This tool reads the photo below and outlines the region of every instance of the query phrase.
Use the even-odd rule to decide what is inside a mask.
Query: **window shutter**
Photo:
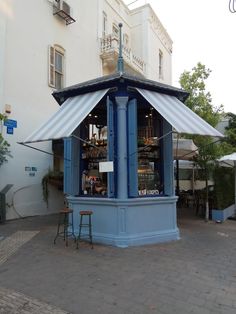
[[[53,46],[49,46],[48,53],[48,85],[52,87],[55,87],[55,48]]]
[[[111,102],[108,96],[107,98],[107,137],[108,141],[107,145],[107,157],[108,161],[113,161],[114,165],[114,170],[115,172],[114,153],[114,146],[115,148],[114,141],[114,112],[112,100]],[[115,187],[114,176],[114,172],[109,172],[107,173],[108,177],[108,197],[114,197],[115,195]]]
[[[137,197],[138,195],[138,173],[137,175],[138,167],[138,154],[137,149],[138,151],[137,142],[137,103],[136,99],[134,99],[129,101],[128,106],[128,176],[129,196],[132,197]]]

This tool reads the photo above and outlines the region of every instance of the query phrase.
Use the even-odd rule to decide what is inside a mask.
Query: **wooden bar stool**
[[[66,207],[62,209],[61,209],[59,213],[59,219],[57,228],[57,232],[56,236],[54,240],[54,244],[56,244],[56,239],[59,237],[63,237],[66,242],[66,246],[68,246],[68,238],[73,237],[76,242],[76,238],[74,233],[73,214],[73,209],[71,209]],[[71,217],[71,221],[70,219]]]
[[[88,238],[90,241],[91,247],[93,250],[92,232],[92,226],[91,217],[93,213],[93,211],[89,210],[84,210],[79,212],[80,214],[80,215],[79,234],[77,238],[77,248],[78,250],[79,242],[80,240],[86,238],[84,239]],[[86,233],[82,233],[82,228],[88,228],[88,232]],[[87,217],[87,221],[85,223],[83,220],[84,217]]]

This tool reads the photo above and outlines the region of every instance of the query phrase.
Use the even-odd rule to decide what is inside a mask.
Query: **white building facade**
[[[11,123],[10,128],[2,124],[1,131],[4,137],[9,142],[12,156],[0,169],[0,191],[8,184],[13,185],[7,194],[7,219],[56,212],[62,206],[63,198],[62,192],[55,187],[50,187],[50,194],[48,207],[43,200],[41,182],[44,175],[54,167],[54,159],[52,155],[52,142],[34,144],[35,148],[48,152],[48,154],[18,144],[38,127],[58,109],[58,105],[51,95],[54,90],[115,72],[118,55],[118,24],[123,23],[123,54],[126,72],[171,85],[171,63],[172,41],[156,15],[148,4],[130,11],[122,0],[69,0],[65,1],[45,0],[1,0],[0,5],[0,113],[7,113]]]

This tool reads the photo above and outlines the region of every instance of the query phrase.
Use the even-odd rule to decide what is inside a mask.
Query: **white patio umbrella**
[[[194,156],[196,156],[198,153],[198,148],[191,139],[174,138],[173,141],[173,152],[174,158],[176,162],[176,186],[177,196],[179,193],[179,161],[182,160],[182,161],[185,160],[185,161],[192,160]],[[193,173],[193,180],[194,178],[194,171]]]
[[[192,160],[192,158],[198,154],[198,148],[191,139],[184,139],[180,138],[182,139],[173,139],[173,147],[174,159],[183,160]]]
[[[235,194],[234,192],[235,198],[235,203],[234,201],[235,207],[235,212],[236,210],[236,152],[229,155],[226,155],[222,157],[219,160],[218,158],[218,162],[219,162],[221,166],[227,167],[231,167],[234,168],[235,174]]]

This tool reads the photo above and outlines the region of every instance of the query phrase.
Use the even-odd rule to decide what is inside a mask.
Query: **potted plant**
[[[47,205],[48,208],[49,190],[49,184],[54,186],[58,188],[59,190],[63,190],[63,173],[59,171],[54,171],[49,169],[47,173],[43,176],[42,181],[43,198]]]

